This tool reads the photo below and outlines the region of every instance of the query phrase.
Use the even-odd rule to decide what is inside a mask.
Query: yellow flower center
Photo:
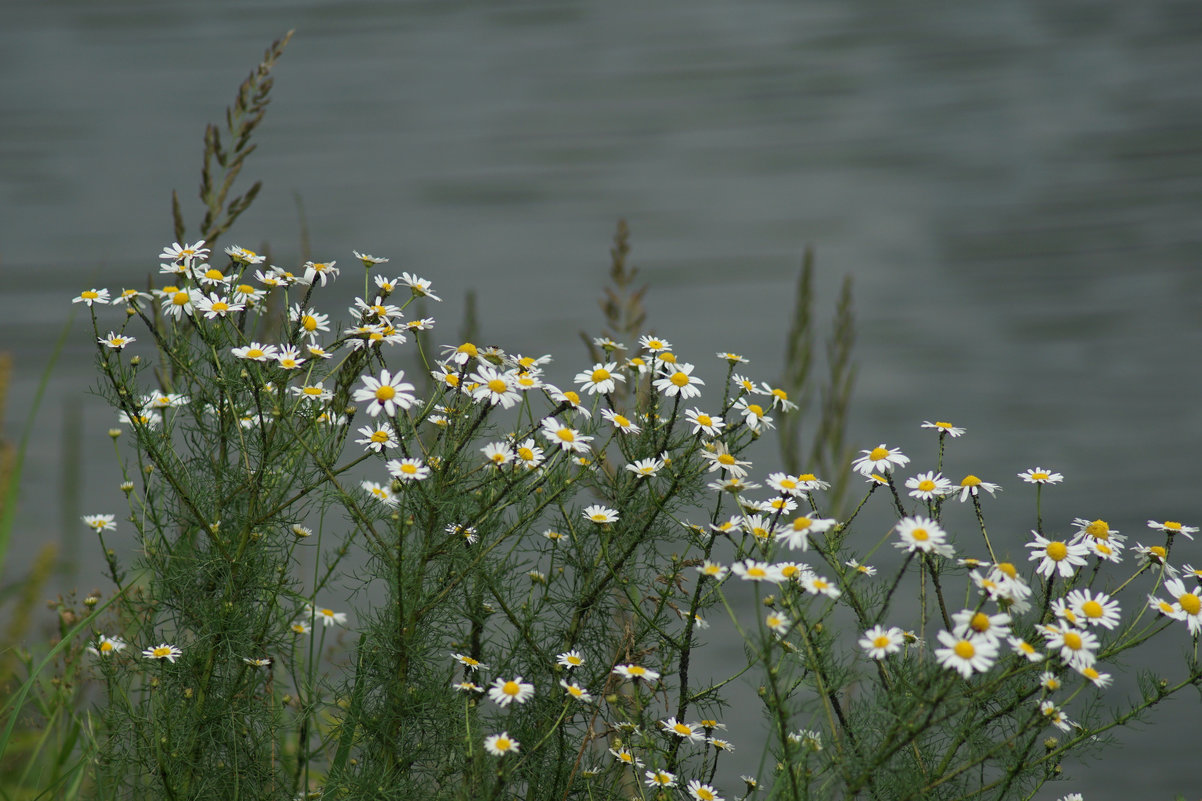
[[[218,269],[212,268],[205,272],[205,278],[210,280],[221,281],[225,278],[224,274]]]
[[[561,428],[555,433],[561,441],[567,442],[571,442],[575,441],[575,437],[573,431],[567,428]]]
[[[456,348],[456,353],[461,353],[466,354],[470,357],[474,358],[478,356],[478,349],[473,343],[465,343]]]
[[[1066,558],[1068,554],[1068,550],[1067,546],[1064,542],[1054,541],[1047,545],[1045,551],[1048,557],[1054,561],[1060,561]]]
[[[777,398],[781,400],[788,400],[788,395],[784,390],[775,388],[771,390],[771,394]]]
[[[911,536],[915,541],[924,542],[930,539],[930,534],[925,528],[916,528],[911,531]]]
[[[757,577],[757,578],[766,576],[766,571],[762,568],[758,566],[752,566],[747,569],[747,575],[753,577]]]
[[[651,339],[646,343],[646,347],[650,350],[655,351],[664,348],[665,346],[664,342],[657,339]]]
[[[714,793],[704,786],[701,786],[694,789],[693,792],[700,801],[715,801],[716,797]]]
[[[763,411],[762,407],[756,404],[748,404],[746,408],[748,412],[757,417],[763,417]]]
[[[786,565],[781,568],[781,574],[786,578],[792,579],[800,573],[799,567],[795,565]]]
[[[1156,545],[1158,546],[1151,546],[1149,550],[1152,556],[1160,560],[1162,560],[1168,556],[1165,547]]]
[[[891,642],[890,638],[884,635],[882,635],[875,638],[873,642],[874,647],[879,649],[886,648]]]
[[[211,310],[217,312],[224,312],[229,310],[229,304],[222,301],[217,301],[211,304]]]
[[[883,447],[876,447],[869,453],[869,460],[874,462],[884,460],[889,454],[889,450]]]
[[[1014,565],[1008,562],[1003,562],[996,565],[997,569],[1009,578],[1013,579],[1017,577],[1017,571]]]
[[[162,658],[168,656],[171,652],[170,647],[163,646],[159,646],[154,648],[152,652],[154,657],[158,658]]]
[[[717,460],[721,465],[729,467],[735,464],[736,460],[734,456],[728,453],[723,453],[718,455]]]
[[[1110,530],[1107,522],[1099,519],[1091,522],[1085,528],[1085,532],[1092,537],[1103,540],[1108,539]]]
[[[178,291],[172,297],[172,303],[177,306],[184,306],[190,301],[190,297],[189,293],[182,291]]]
[[[646,669],[641,666],[630,665],[628,669],[629,674],[641,677],[646,675]]]
[[[487,386],[490,391],[497,394],[504,393],[508,388],[507,383],[503,380],[494,378],[488,382]]]
[[[676,371],[670,378],[670,382],[677,387],[683,387],[689,384],[689,377],[685,372]]]
[[[511,747],[511,740],[504,737],[498,737],[494,742],[494,749],[501,751],[508,751]]]
[[[101,643],[99,647],[99,651],[106,653],[113,650],[113,642],[106,640]]]
[[[611,374],[604,368],[595,369],[591,374],[591,380],[594,384],[603,382],[611,378]]]
[[[325,393],[322,387],[312,386],[305,386],[302,390],[302,394],[309,396],[320,396]],[[384,433],[381,431],[377,431],[372,437],[373,441],[386,441],[387,439],[385,434],[383,439],[378,439],[376,438]]]
[[[1163,528],[1167,530],[1179,531],[1182,529],[1182,525],[1180,522],[1172,521],[1165,521],[1162,525]]]
[[[673,727],[674,732],[682,736],[691,736],[693,732],[691,727],[686,724],[676,723]]]
[[[1076,651],[1081,650],[1084,644],[1080,635],[1075,632],[1069,631],[1065,631],[1063,638],[1064,645],[1071,650]]]
[[[307,331],[311,332],[316,330],[318,325],[317,319],[311,315],[303,315],[301,318],[301,326]]]
[[[534,458],[534,452],[529,447],[519,447],[517,451],[518,457],[525,461],[532,461]]]
[[[696,420],[699,425],[704,427],[708,427],[712,426],[713,420],[709,415],[701,414],[696,416]]]
[[[959,657],[966,660],[971,659],[975,654],[975,648],[972,643],[967,640],[959,640],[953,648],[954,653]]]
[[[382,430],[377,430],[371,434],[370,439],[372,443],[385,443],[389,441],[390,437],[387,431],[380,429]]]
[[[580,396],[574,391],[568,390],[563,393],[565,398],[570,403],[575,406],[580,404]]]
[[[930,492],[934,490],[936,486],[935,482],[928,479],[926,479],[919,482],[918,489],[923,492]]]
[[[1030,475],[1031,480],[1036,481],[1046,480],[1049,478],[1049,474],[1045,472],[1032,472]]]
[[[1192,593],[1186,593],[1178,598],[1178,602],[1181,606],[1183,610],[1192,616],[1197,616],[1202,609],[1202,600],[1196,595]]]
[[[624,416],[620,414],[615,414],[613,419],[615,424],[619,427],[624,428],[630,427],[631,423],[629,419]]]
[[[1081,672],[1086,678],[1092,681],[1096,681],[1100,677],[1100,673],[1092,667],[1085,667]]]
[[[975,487],[982,484],[982,480],[975,476],[970,474],[965,477],[961,482],[960,486],[965,487]]]
[[[801,474],[797,477],[798,481],[803,482],[812,482],[817,480],[816,476],[810,472],[805,474]]]
[[[239,284],[235,291],[240,294],[250,296],[254,295],[256,292],[255,288],[250,285],[244,284]]]
[[[1091,599],[1082,604],[1081,611],[1088,617],[1094,619],[1100,618],[1104,616],[1104,608],[1099,602]]]
[[[375,392],[375,396],[378,401],[385,402],[391,400],[396,396],[396,389],[390,385],[385,384],[378,387]]]
[[[936,421],[935,426],[941,429],[950,429],[954,426],[950,423],[941,421]]]
[[[975,631],[982,632],[988,631],[991,625],[990,618],[985,614],[981,612],[977,612],[971,620],[970,625]]]
[[[400,467],[400,471],[408,475],[412,475],[417,474],[418,470],[417,466],[411,463],[402,463]]]
[[[265,355],[264,351],[258,348],[250,348],[246,353],[246,358],[253,359],[257,359],[261,358]]]
[[[99,297],[99,293],[92,290],[88,290],[81,293],[81,297],[85,299],[94,300]]]
[[[791,478],[786,477],[780,481],[780,485],[782,489],[796,489],[798,486],[796,481]]]
[[[520,692],[520,686],[516,681],[510,680],[505,682],[502,687],[502,691],[505,695],[512,696],[517,696]]]

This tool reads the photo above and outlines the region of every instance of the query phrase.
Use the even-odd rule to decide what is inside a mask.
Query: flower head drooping
[[[960,501],[965,502],[971,497],[978,497],[981,490],[987,491],[991,496],[1001,489],[1000,485],[983,481],[975,475],[970,474],[965,476],[960,483]]]

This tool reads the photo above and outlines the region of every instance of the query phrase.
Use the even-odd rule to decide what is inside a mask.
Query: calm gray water
[[[565,380],[584,355],[572,341],[577,328],[597,328],[596,304],[614,221],[629,218],[656,328],[694,362],[726,349],[749,353],[757,378],[775,378],[801,249],[817,248],[822,298],[829,305],[843,274],[856,279],[860,367],[852,437],[864,448],[886,439],[921,460],[931,452],[922,419],[949,419],[970,429],[949,457],[949,473],[974,472],[1005,487],[993,529],[1010,548],[1021,549],[1031,514],[1016,472],[1039,463],[1068,477],[1044,499],[1048,521],[1101,517],[1145,543],[1146,518],[1202,522],[1197,480],[1202,286],[1202,14],[1193,2],[947,4],[724,2],[332,3],[260,0],[252,3],[58,2],[7,4],[0,14],[0,328],[18,368],[4,423],[11,438],[24,420],[40,369],[80,289],[140,283],[171,236],[169,190],[177,187],[194,222],[202,126],[217,117],[269,41],[293,26],[297,35],[278,69],[275,98],[245,177],[265,181],[264,193],[226,244],[272,244],[277,263],[291,263],[299,252],[295,194],[303,199],[316,256],[350,265],[352,248],[389,256],[393,266],[430,277],[448,302],[437,309],[443,341],[453,341],[465,289],[477,289],[486,339],[521,352],[555,351]],[[78,324],[40,415],[25,474],[10,576],[47,540],[79,534],[76,513],[118,510],[106,408],[84,393],[91,382],[89,336]],[[1075,781],[1043,789],[1040,800],[1079,790],[1090,800],[1196,796],[1202,779],[1194,741],[1202,704],[1184,694],[1097,763],[1065,766]],[[64,474],[61,454],[68,437],[83,451],[81,475]],[[87,538],[75,584],[101,584]],[[753,724],[732,721],[731,737],[751,759]],[[1179,666],[1184,635],[1147,663]],[[64,483],[79,487],[80,509],[61,504]],[[82,433],[63,426],[73,404],[83,411]],[[1182,550],[1202,563],[1202,542]]]

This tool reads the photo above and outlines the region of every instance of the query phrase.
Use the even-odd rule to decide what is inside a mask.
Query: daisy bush
[[[926,798],[1027,795],[1058,773],[1061,757],[1199,679],[1200,570],[1173,564],[1171,548],[1197,528],[1149,519],[1144,546],[1099,519],[1077,518],[1057,529],[1043,524],[1041,493],[1064,477],[1040,466],[1016,475],[1033,501],[1035,526],[1017,553],[997,549],[985,520],[1003,487],[970,474],[958,481],[944,476],[945,446],[965,430],[927,421],[929,461],[921,466],[888,442],[861,451],[840,478],[867,482],[855,508],[839,514],[827,477],[756,465],[750,445],[796,408],[785,391],[751,377],[737,354],[710,356],[708,371],[659,336],[592,340],[593,360],[556,373],[553,354],[526,355],[464,341],[428,348],[433,320],[412,312],[436,297],[429,279],[386,272],[388,259],[355,253],[364,288],[344,321],[319,310],[322,293],[343,274],[335,260],[286,270],[239,246],[217,252],[198,242],[163,249],[158,288],[148,292],[81,292],[94,322],[101,388],[121,418],[113,432],[137,547],[132,575],[114,550],[104,550],[126,624],[121,637],[99,632],[91,648],[108,689],[99,783],[115,795],[206,797],[230,770],[252,797],[414,797],[626,798],[632,793],[741,798],[764,787],[772,796]],[[763,776],[724,777],[717,768],[735,741],[722,717],[728,680],[758,665],[768,737],[743,731],[738,744],[764,751]],[[1163,632],[1193,644],[1182,678],[1142,680],[1140,696],[1116,713],[1110,689],[1118,656]],[[747,662],[720,676],[702,655],[706,629],[718,614],[744,638]],[[103,540],[118,524],[107,512],[82,519]],[[359,600],[352,610],[324,607],[331,595]]]
[[[104,690],[99,710],[88,721],[87,786],[97,798],[442,799],[1030,798],[1059,773],[1066,754],[1104,746],[1107,733],[1202,678],[1197,658],[1202,599],[1191,525],[1152,518],[1134,541],[1085,509],[1045,520],[1042,494],[1066,479],[1043,465],[998,477],[987,467],[946,476],[964,427],[927,420],[905,434],[924,438],[912,457],[891,437],[854,454],[842,442],[852,377],[850,294],[839,301],[823,388],[811,394],[808,255],[783,379],[771,384],[739,353],[700,353],[646,330],[621,227],[603,311],[610,333],[585,340],[587,354],[527,353],[446,337],[426,310],[441,300],[432,281],[368,253],[283,266],[248,248],[213,244],[257,192],[226,200],[270,84],[261,68],[226,119],[238,145],[228,152],[213,129],[206,138],[204,240],[185,242],[177,208],[177,240],[161,250],[148,289],[86,287],[73,300],[92,320],[101,395],[113,406],[118,490],[128,508],[87,514],[114,586],[103,623],[81,647]],[[1182,643],[1183,663],[1120,682],[1121,656],[1156,637]],[[1029,533],[999,539],[986,522],[1002,499],[1031,509]],[[759,700],[762,724],[728,716],[732,690],[749,685]],[[801,411],[812,394],[820,412],[809,452],[800,449]],[[731,766],[735,748],[757,755],[752,773]],[[349,282],[356,296],[348,308],[336,293]],[[782,443],[779,457],[766,454],[765,435]]]

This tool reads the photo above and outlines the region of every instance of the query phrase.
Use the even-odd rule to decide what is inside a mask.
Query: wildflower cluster
[[[106,546],[107,568],[121,595],[122,637],[98,634],[92,649],[110,687],[102,770],[113,788],[197,798],[214,774],[235,769],[247,797],[289,797],[321,788],[337,797],[460,797],[465,787],[499,798],[626,797],[637,786],[707,801],[749,796],[766,779],[786,797],[870,794],[925,798],[1035,788],[1052,776],[1062,754],[1200,677],[1195,651],[1202,624],[1201,571],[1171,563],[1170,546],[1198,530],[1175,522],[1147,523],[1164,544],[1131,546],[1104,521],[1078,518],[1062,533],[1044,529],[1039,494],[1063,477],[1039,466],[1018,475],[1036,491],[1036,527],[1018,555],[993,547],[983,512],[1003,488],[970,474],[957,482],[943,476],[945,443],[966,433],[947,422],[922,423],[939,437],[935,462],[902,479],[912,460],[884,442],[849,463],[868,488],[853,511],[841,511],[831,485],[848,477],[755,467],[751,445],[798,409],[785,390],[743,374],[746,358],[721,352],[708,371],[658,335],[593,340],[596,358],[558,372],[551,359],[463,342],[429,350],[424,302],[439,300],[429,279],[373,273],[389,260],[357,253],[365,286],[343,322],[322,307],[322,292],[343,274],[334,260],[284,269],[241,247],[227,247],[219,260],[200,242],[164,248],[155,291],[90,289],[75,299],[91,311],[104,393],[119,413],[122,484],[139,547],[132,574]],[[772,734],[773,775],[725,781],[718,768],[737,741],[721,720],[725,687],[745,666],[723,671],[697,655],[713,614],[726,614],[745,639],[750,662],[764,667],[760,694]],[[1092,704],[1113,680],[1104,667],[1124,651],[1179,622],[1196,646],[1186,680],[1157,690],[1110,722]],[[861,521],[875,494],[895,520],[883,527]],[[115,514],[84,517],[101,538],[118,527]],[[120,658],[127,641],[147,644],[141,660]],[[336,612],[316,600],[341,595],[352,612]],[[102,322],[105,305],[121,305],[125,320]]]

